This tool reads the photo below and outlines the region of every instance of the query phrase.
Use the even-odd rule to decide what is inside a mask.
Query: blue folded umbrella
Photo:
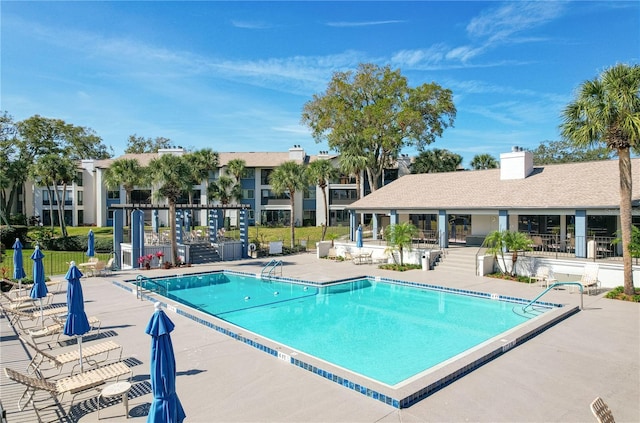
[[[68,282],[67,295],[67,304],[68,312],[63,333],[68,336],[78,336],[79,357],[81,373],[83,370],[82,347],[82,335],[88,332],[91,328],[86,314],[84,308],[83,290],[81,286],[80,279],[83,275],[73,261],[65,277]]]
[[[146,422],[161,423],[180,423],[185,419],[186,415],[177,395],[175,386],[176,372],[175,356],[171,340],[170,333],[174,328],[174,324],[160,308],[160,303],[156,303],[154,313],[145,330],[152,338],[151,351],[150,375],[153,394],[153,399]]]

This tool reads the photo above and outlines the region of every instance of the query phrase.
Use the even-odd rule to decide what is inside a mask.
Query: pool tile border
[[[380,390],[339,375],[333,371],[324,369],[301,359],[285,354],[254,339],[249,338],[236,331],[221,326],[205,319],[201,318],[179,306],[172,305],[147,293],[141,293],[141,299],[153,302],[160,302],[163,307],[175,312],[200,324],[282,360],[286,361],[295,366],[351,390],[398,409],[407,408],[447,386],[476,369],[500,356],[509,350],[521,344],[543,332],[549,328],[579,311],[579,307],[569,308],[540,325],[522,334],[507,344],[483,352],[480,356],[422,388],[408,395],[397,398],[392,394],[384,393]],[[375,281],[428,289],[445,292],[522,304],[526,304],[530,301],[520,298],[420,283],[379,277],[364,276],[324,282],[316,282],[286,277],[271,277],[270,280],[323,287],[366,278]],[[254,273],[223,270],[209,272],[196,272],[188,275],[224,273],[257,278],[261,276]],[[132,293],[136,293],[134,286],[136,279],[122,281],[112,281],[113,284]],[[564,305],[537,301],[534,304],[548,308],[555,308],[562,309]],[[147,279],[164,279],[170,276]]]

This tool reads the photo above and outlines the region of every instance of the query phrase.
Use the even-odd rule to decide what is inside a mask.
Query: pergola
[[[128,266],[134,267],[134,258],[144,254],[145,248],[144,225],[144,210],[151,210],[156,211],[155,216],[157,219],[157,210],[169,210],[169,204],[131,203],[133,204],[113,204],[107,207],[114,210],[113,225],[115,259],[119,267]],[[176,204],[176,229],[178,240],[178,249],[177,254],[182,254],[188,261],[188,248],[182,243],[183,211],[200,210],[208,210],[209,241],[216,244],[219,221],[219,211],[236,210],[240,212],[239,227],[240,231],[240,241],[242,245],[241,257],[248,257],[248,228],[246,212],[252,206],[245,204],[209,205],[198,204]],[[131,245],[124,244],[124,211],[132,211],[130,224],[131,236]],[[154,230],[158,230],[158,224],[155,219],[152,223]]]

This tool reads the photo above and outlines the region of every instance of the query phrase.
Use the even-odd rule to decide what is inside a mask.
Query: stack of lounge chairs
[[[70,345],[73,338],[68,338],[68,342],[61,342],[63,335],[67,312],[66,304],[53,304],[54,291],[48,295],[41,310],[40,301],[34,302],[29,296],[21,295],[17,287],[12,287],[11,291],[0,295],[0,311],[18,334],[20,341],[29,355],[28,364],[16,365],[4,369],[4,374],[12,381],[23,385],[24,391],[18,400],[18,410],[21,411],[31,403],[38,420],[42,421],[46,409],[60,418],[60,411],[68,414],[79,395],[86,394],[86,399],[99,397],[102,389],[109,383],[132,378],[132,372],[127,360],[122,361],[123,347],[112,339],[107,340],[89,339],[91,334],[100,335],[101,321],[96,317],[88,317],[91,328],[90,332],[84,335],[82,346],[82,363],[80,363],[80,349],[77,343]],[[5,409],[9,405],[3,400]]]

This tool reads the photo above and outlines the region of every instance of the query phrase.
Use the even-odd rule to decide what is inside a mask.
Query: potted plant
[[[158,250],[155,254],[158,260],[158,267],[162,267],[163,263],[163,258],[164,254],[162,250]]]
[[[148,270],[150,269],[151,262],[153,259],[153,254],[149,254],[139,257],[138,262],[141,268],[144,268]]]

